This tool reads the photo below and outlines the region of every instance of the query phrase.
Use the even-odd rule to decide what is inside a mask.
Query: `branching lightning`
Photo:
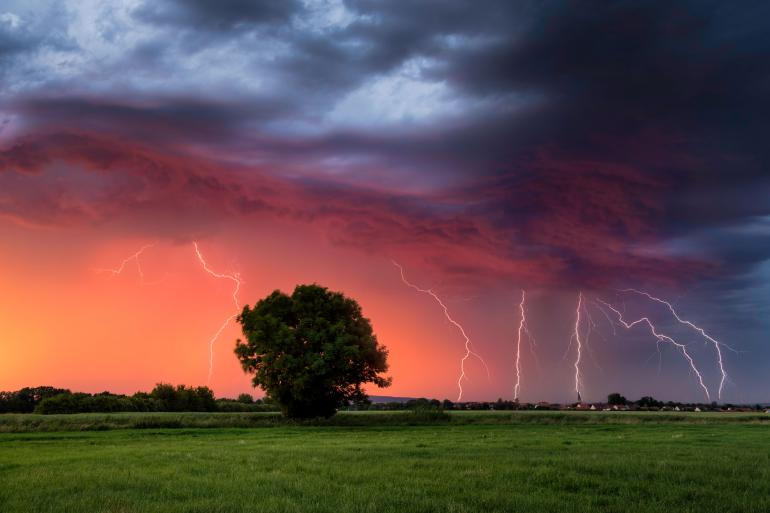
[[[462,400],[463,391],[462,384],[463,380],[467,378],[465,371],[465,362],[470,356],[474,356],[484,365],[488,377],[490,376],[489,369],[483,358],[472,349],[472,342],[461,325],[451,317],[447,308],[443,301],[430,289],[423,289],[413,284],[407,280],[402,266],[393,260],[392,262],[399,270],[402,282],[409,287],[419,292],[429,295],[440,305],[447,320],[458,329],[465,341],[465,352],[460,361],[460,374],[457,381],[459,392],[457,400],[458,402]]]
[[[703,390],[706,396],[707,400],[710,400],[710,394],[708,389],[704,382],[703,378],[694,361],[688,352],[685,344],[680,343],[668,336],[658,332],[652,322],[648,317],[643,317],[635,321],[629,323],[623,318],[623,314],[616,308],[600,299],[596,300],[617,315],[619,324],[628,329],[640,324],[646,324],[655,338],[660,342],[666,342],[671,344],[678,348],[689,364],[691,369],[695,375],[700,386]]]
[[[213,350],[214,344],[222,332],[226,327],[238,314],[240,310],[238,295],[241,284],[240,273],[226,274],[218,273],[212,270],[208,265],[198,246],[197,242],[193,241],[194,248],[198,259],[206,272],[214,277],[222,279],[228,279],[234,283],[234,287],[232,296],[235,307],[235,313],[227,318],[209,341],[209,359],[208,382],[210,382],[213,371]]]
[[[608,322],[613,332],[613,336],[617,334],[615,326],[615,324],[611,319],[609,315],[604,309],[601,305],[596,302],[593,302],[594,306],[602,313]]]
[[[624,289],[620,292],[631,292],[642,295],[653,301],[666,306],[674,317],[680,324],[685,325],[698,332],[707,340],[714,345],[716,352],[718,364],[720,370],[721,376],[718,392],[718,398],[721,399],[722,394],[725,383],[729,378],[724,367],[721,345],[731,350],[732,348],[713,338],[702,328],[687,320],[681,318],[676,311],[671,303],[662,299],[656,297],[646,292],[635,289]]]
[[[139,258],[144,251],[154,246],[156,244],[144,244],[138,251],[122,260],[121,264],[115,269],[103,268],[97,269],[96,272],[101,273],[110,273],[114,276],[121,274],[130,261],[134,261],[142,283],[144,279],[144,275]]]

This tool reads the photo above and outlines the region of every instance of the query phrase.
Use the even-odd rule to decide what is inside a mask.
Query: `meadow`
[[[272,414],[162,414],[0,415],[0,512],[26,512],[431,512],[590,511],[693,512],[770,511],[770,418],[769,414],[517,412],[452,412],[449,416],[435,412],[342,413],[328,420],[296,423]]]

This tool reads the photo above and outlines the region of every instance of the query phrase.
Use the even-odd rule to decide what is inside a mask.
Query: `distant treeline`
[[[150,392],[138,392],[130,396],[104,392],[93,394],[78,392],[46,386],[24,388],[11,392],[0,392],[0,413],[29,413],[52,414],[79,413],[147,412],[279,412],[279,407],[268,398],[255,400],[248,394],[240,394],[237,399],[215,398],[212,390],[207,387],[192,387],[160,383]],[[760,411],[765,408],[760,405],[751,406],[730,404],[665,402],[647,396],[632,402],[618,393],[608,395],[607,402],[578,404],[526,403],[500,399],[496,401],[460,402],[422,398],[410,399],[404,402],[395,401],[374,403],[368,400],[349,404],[344,410],[378,410],[382,411],[413,410],[577,410],[595,409],[599,410],[616,409],[638,411],[674,410],[693,411]]]
[[[215,398],[212,390],[207,387],[192,387],[159,383],[150,393],[138,392],[130,396],[105,392],[94,394],[78,392],[46,386],[24,388],[11,392],[0,392],[0,413],[29,413],[52,414],[78,413],[143,412],[250,412],[277,411],[277,407],[271,403],[260,399],[255,401],[250,394],[241,394],[237,399]]]

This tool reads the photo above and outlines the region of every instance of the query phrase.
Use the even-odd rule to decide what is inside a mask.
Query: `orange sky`
[[[98,269],[119,267],[121,261],[151,241],[127,238],[116,240],[98,230],[60,230],[30,229],[2,221],[0,231],[4,247],[0,256],[2,295],[0,299],[0,390],[44,383],[92,392],[105,390],[128,393],[152,387],[158,381],[204,385],[208,377],[208,339],[234,310],[231,299],[232,283],[206,274],[195,256],[191,242],[159,242],[140,256],[144,280],[131,260],[119,276]],[[355,297],[372,321],[380,342],[388,347],[394,385],[386,391],[370,392],[392,395],[423,395],[455,398],[459,357],[463,355],[462,338],[443,318],[438,306],[426,297],[405,288],[387,257],[336,248],[311,232],[299,233],[296,225],[286,237],[286,227],[253,225],[242,229],[253,236],[244,238],[241,232],[198,241],[210,266],[218,272],[240,272],[244,283],[240,295],[241,304],[250,304],[277,288],[289,291],[298,283],[317,282]],[[214,345],[214,368],[210,385],[218,395],[231,395],[250,390],[250,379],[243,374],[232,350],[240,331],[234,322],[221,335]],[[465,387],[467,399],[486,397],[492,386],[478,363],[470,362]],[[450,306],[463,306],[449,297]]]

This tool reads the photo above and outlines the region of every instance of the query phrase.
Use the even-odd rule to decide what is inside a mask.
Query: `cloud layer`
[[[398,3],[371,0],[283,2],[164,2],[9,2],[0,15],[0,60],[4,87],[0,97],[0,215],[34,227],[117,222],[136,231],[183,240],[237,218],[278,217],[318,227],[338,244],[407,257],[444,274],[448,280],[598,288],[624,283],[690,284],[719,279],[731,292],[770,258],[766,221],[770,215],[767,133],[768,129],[767,5],[758,1],[729,6],[716,2],[643,2],[559,4],[454,1]]]

